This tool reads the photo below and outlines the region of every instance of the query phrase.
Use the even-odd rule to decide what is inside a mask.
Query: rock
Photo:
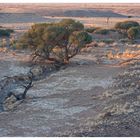
[[[43,68],[40,66],[36,66],[32,68],[31,72],[32,72],[35,79],[39,77],[43,74]]]
[[[131,85],[129,86],[134,87],[135,85],[135,83],[131,83]]]
[[[8,77],[0,81],[0,112],[4,110],[5,110],[6,106],[11,108],[13,107],[13,103],[14,103],[18,100],[24,99],[22,98],[21,98],[24,93],[26,94],[25,91],[27,92],[27,90],[31,87],[27,87],[32,83],[32,79],[30,79],[29,75],[22,75],[24,74],[16,76],[10,77]]]
[[[88,47],[86,50],[86,52],[91,52],[93,49],[93,47]]]
[[[98,47],[98,43],[93,41],[94,42],[90,42],[92,43],[86,45],[86,48],[91,47]]]
[[[76,64],[81,65],[89,65],[89,62],[85,60],[79,60],[81,61],[76,61]]]
[[[15,97],[12,95],[12,96],[6,99],[3,104],[4,106],[4,110],[8,110],[14,108],[14,103],[17,101]]]
[[[106,112],[103,117],[104,118],[112,116],[112,113],[110,112]]]
[[[106,45],[107,44],[103,42],[99,42],[98,45],[100,47],[105,47]]]
[[[8,50],[5,46],[4,48],[0,48],[0,52],[4,52],[4,53],[8,52]]]

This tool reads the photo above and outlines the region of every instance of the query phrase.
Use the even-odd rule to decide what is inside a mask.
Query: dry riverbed
[[[23,103],[19,105],[13,110],[8,111],[0,113],[0,136],[60,136],[65,135],[69,136],[74,134],[82,136],[85,126],[92,125],[96,122],[96,118],[100,116],[102,111],[104,110],[105,104],[111,98],[104,98],[106,91],[113,85],[114,79],[118,74],[123,72],[127,68],[126,66],[118,65],[118,59],[115,58],[114,60],[108,58],[105,51],[111,48],[106,46],[105,48],[95,48],[89,53],[83,53],[79,55],[72,59],[69,66],[56,72],[51,74],[45,78],[41,80],[35,81],[32,88],[27,92],[27,99]],[[27,60],[29,59],[29,55],[22,53],[18,53],[14,56],[1,53],[0,55],[3,56],[3,60],[0,60],[1,66],[0,70],[1,72],[0,76],[1,78],[5,75],[10,75],[22,73],[26,73],[29,68],[26,64]],[[76,131],[76,126],[78,128]],[[71,130],[73,131],[71,135]],[[25,59],[18,59],[23,58]]]

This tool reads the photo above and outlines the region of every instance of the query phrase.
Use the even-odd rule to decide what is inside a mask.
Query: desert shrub
[[[136,27],[131,27],[127,32],[128,38],[131,39],[135,39],[139,37],[140,37],[140,26]]]
[[[115,41],[112,39],[101,39],[103,40],[99,40],[99,42],[103,42],[109,44],[113,43]]]
[[[107,29],[111,32],[116,32],[118,30],[114,29]]]
[[[123,38],[119,40],[119,42],[124,43],[128,43],[129,39],[127,38]]]
[[[96,30],[100,28],[98,27],[89,27],[91,28],[86,28],[85,31],[91,33],[92,33]]]
[[[13,34],[14,30],[10,29],[0,29],[0,37],[9,37],[12,32]]]
[[[84,47],[88,42],[89,44],[92,40],[92,37],[87,33],[83,31],[84,27],[80,22],[75,21],[71,19],[65,19],[57,23],[51,23],[36,24],[31,27],[19,40],[17,44],[19,48],[29,48],[32,50],[33,50],[35,58],[36,57],[41,57],[45,59],[52,60],[52,58],[57,61],[61,61],[63,63],[68,63],[70,58],[71,58],[77,54],[83,46]]]
[[[115,24],[115,29],[122,30],[120,31],[125,31],[126,32],[129,28],[139,26],[139,23],[135,21],[125,21],[123,22],[119,22]]]
[[[17,49],[16,42],[12,42],[14,43],[10,43],[10,49],[15,50]]]
[[[128,16],[128,18],[132,18],[132,16]]]
[[[70,35],[69,40],[70,43],[74,43],[76,46],[76,44],[80,46],[81,47],[86,44],[88,44],[92,41],[92,37],[86,32],[82,31],[76,31],[74,32]]]
[[[109,33],[111,31],[108,29],[98,29],[94,31],[94,33],[99,34],[105,35]]]
[[[71,32],[75,31],[79,31],[84,29],[84,25],[78,21],[76,21],[72,19],[62,19],[58,24],[58,25],[67,29]]]
[[[6,29],[6,31],[10,33],[14,33],[14,30],[12,29]]]
[[[9,37],[10,36],[10,32],[8,32],[8,31],[4,29],[0,29],[0,37]]]

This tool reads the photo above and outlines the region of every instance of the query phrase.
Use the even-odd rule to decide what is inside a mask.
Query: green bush
[[[9,37],[10,36],[10,32],[6,31],[8,30],[0,29],[0,37]]]
[[[91,43],[92,39],[92,38],[87,32],[81,31],[76,31],[72,33],[69,38],[69,42],[72,43],[76,44],[81,45],[82,48],[83,44],[86,44]]]
[[[84,27],[82,23],[75,21],[71,19],[65,19],[57,23],[46,23],[36,24],[31,27],[19,40],[17,44],[18,47],[26,48],[30,48],[34,52],[35,56],[45,58],[43,59],[48,59],[48,60],[52,58],[62,62],[62,63],[66,63],[69,62],[69,59],[76,55],[80,50],[83,47],[88,43],[89,43],[92,41],[92,37],[87,33],[83,31]]]
[[[139,26],[139,23],[135,21],[125,21],[123,22],[119,22],[115,24],[115,29],[126,31],[130,28],[132,27],[136,27]]]
[[[100,28],[98,27],[89,27],[91,28],[86,28],[85,31],[89,33],[92,33],[96,30]]]
[[[0,37],[9,37],[12,32],[13,34],[14,30],[10,29],[0,29]]]
[[[6,31],[10,33],[14,33],[14,30],[12,29],[6,29]]]
[[[131,27],[127,32],[128,38],[131,39],[135,39],[139,37],[140,37],[140,26],[136,27]]]
[[[84,25],[78,21],[76,21],[72,19],[62,19],[58,24],[58,25],[67,29],[72,32],[75,31],[79,31],[84,29]]]
[[[123,38],[119,40],[119,42],[124,43],[128,43],[129,41],[129,39],[127,38]]]
[[[108,29],[98,29],[93,32],[97,34],[107,35],[110,31],[109,29]]]
[[[109,44],[113,43],[115,41],[112,39],[104,39],[97,41],[99,42],[103,42]]]

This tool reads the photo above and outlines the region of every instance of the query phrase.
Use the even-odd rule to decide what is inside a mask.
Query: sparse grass
[[[100,39],[102,40],[98,40],[98,42],[103,42],[107,44],[110,44],[116,41],[112,39]]]
[[[88,27],[90,28],[86,28],[85,31],[91,33],[92,33],[97,30],[101,28],[99,27]]]
[[[105,35],[109,34],[110,30],[108,29],[98,29],[93,32],[97,34]]]

